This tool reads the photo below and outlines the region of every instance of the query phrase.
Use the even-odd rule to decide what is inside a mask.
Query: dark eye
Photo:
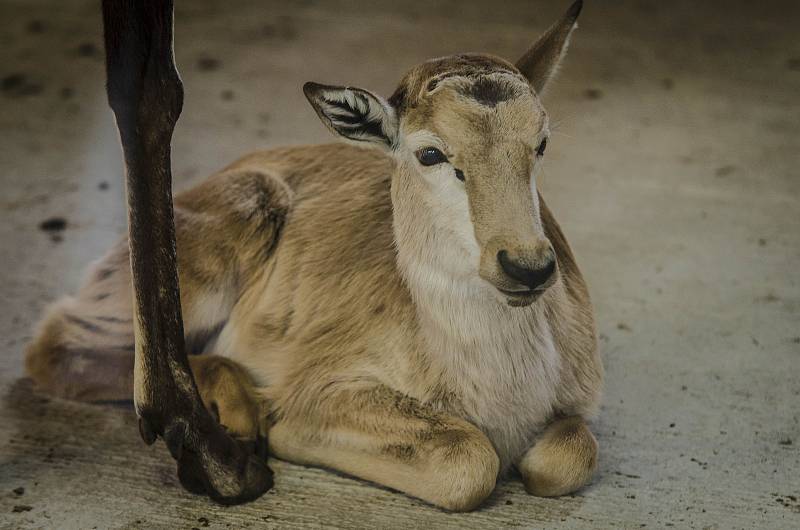
[[[447,157],[439,150],[433,147],[427,147],[417,151],[416,154],[418,161],[424,166],[430,166],[446,162],[448,161]]]
[[[547,138],[543,138],[537,149],[537,156],[539,157],[543,156],[547,146]]]

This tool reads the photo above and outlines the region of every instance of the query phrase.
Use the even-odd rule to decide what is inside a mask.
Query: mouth
[[[539,296],[543,293],[545,289],[537,288],[533,289],[511,290],[497,288],[497,290],[506,296],[512,299],[522,300],[525,299],[535,298]]]

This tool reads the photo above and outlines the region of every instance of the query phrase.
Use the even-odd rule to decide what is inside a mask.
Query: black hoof
[[[144,418],[140,417],[138,420],[138,424],[140,435],[145,443],[147,445],[151,445],[156,441],[157,435],[155,431],[151,428],[149,424]]]
[[[233,439],[214,418],[204,410],[199,414],[192,414],[189,419],[175,415],[162,430],[161,416],[149,410],[140,410],[139,432],[146,443],[152,444],[159,435],[163,438],[168,449],[177,463],[177,472],[180,483],[190,493],[207,495],[216,502],[226,505],[239,504],[256,499],[273,486],[273,474],[267,464],[267,439],[259,435],[256,440],[248,441]]]
[[[247,461],[244,476],[243,486],[238,494],[225,496],[213,490],[208,492],[209,497],[216,502],[225,505],[234,505],[249,502],[258,498],[272,488],[273,484],[273,473],[264,460],[262,460],[255,455],[250,455]]]
[[[229,458],[230,462],[226,462],[226,469],[222,470],[214,477],[208,476],[202,459],[194,452],[185,448],[179,453],[177,473],[181,484],[190,493],[207,495],[216,502],[225,505],[239,504],[251,501],[266,493],[273,485],[273,473],[266,463],[265,443],[260,439],[255,442],[235,441],[231,452],[223,451]]]

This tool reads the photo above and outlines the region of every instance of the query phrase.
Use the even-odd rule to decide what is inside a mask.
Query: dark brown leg
[[[134,379],[134,401],[140,420],[140,431],[146,443],[153,443],[158,435],[163,437],[178,465],[179,477],[186,488],[198,493],[203,492],[218,502],[230,504],[248,501],[259,496],[272,486],[272,475],[263,456],[257,456],[226,434],[204,407],[188,364],[184,343],[177,273],[171,187],[170,144],[173,130],[182,107],[183,88],[173,61],[172,36],[173,0],[103,0],[109,103],[116,117],[125,158],[128,202],[130,254],[134,293],[134,321],[136,344]]]

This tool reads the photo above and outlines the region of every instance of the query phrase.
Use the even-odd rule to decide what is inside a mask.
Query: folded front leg
[[[269,433],[270,450],[278,457],[301,464],[329,467],[403,492],[438,506],[455,511],[464,511],[476,508],[494,489],[499,469],[499,458],[487,437],[476,427],[463,419],[436,412],[432,408],[383,386],[357,390],[340,390],[318,402],[322,404],[304,415],[280,415]]]
[[[262,438],[265,438],[268,430],[268,415],[267,404],[260,396],[252,378],[245,368],[231,359],[211,354],[189,356],[189,363],[204,405],[227,432],[237,439],[260,443]]]
[[[521,473],[526,490],[531,494],[543,497],[549,497],[565,495],[575,491],[587,484],[591,479],[597,465],[598,444],[583,418],[575,416],[558,419],[550,424],[533,447],[529,449],[517,465]]]

